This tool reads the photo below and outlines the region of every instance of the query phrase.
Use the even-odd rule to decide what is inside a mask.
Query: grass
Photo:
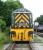
[[[43,38],[35,34],[34,35],[33,42],[40,43],[40,46],[43,46]]]
[[[0,32],[0,50],[2,50],[4,41],[4,36],[5,38],[4,33]]]
[[[1,48],[3,48],[3,44],[0,44],[0,50],[4,50]]]
[[[5,32],[0,32],[0,50],[2,50],[4,44],[9,42],[10,40],[8,36],[7,36]]]
[[[36,43],[40,42],[38,43],[43,43],[43,38],[37,35],[34,35],[33,42],[38,42]]]

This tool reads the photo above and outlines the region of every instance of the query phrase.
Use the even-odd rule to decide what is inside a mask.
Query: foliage
[[[3,49],[4,44],[11,42],[10,41],[9,35],[8,37],[5,32],[0,32],[0,50],[4,50]]]
[[[10,1],[2,2],[1,0],[0,5],[0,16],[1,16],[5,17],[2,19],[5,20],[6,24],[6,26],[10,26],[11,22],[11,15],[12,11],[13,11],[19,8],[23,7],[23,5],[17,0],[15,1]]]
[[[35,20],[35,22],[39,22],[39,24],[43,24],[43,15],[39,15],[41,16],[39,17]]]
[[[0,30],[3,31],[5,30],[6,26],[5,20],[4,22],[1,18],[0,20]]]

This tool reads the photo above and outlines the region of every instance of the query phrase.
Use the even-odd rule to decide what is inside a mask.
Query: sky
[[[33,20],[33,21],[38,17],[41,15],[43,15],[43,0],[20,0],[20,1],[23,5],[23,6],[32,12]]]
[[[43,15],[43,0],[20,0],[20,1],[24,6],[26,8],[32,12],[33,20],[33,21],[38,17],[41,15]]]

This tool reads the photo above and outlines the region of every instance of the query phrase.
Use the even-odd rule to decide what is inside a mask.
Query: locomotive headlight
[[[21,27],[20,24],[19,27]]]
[[[16,32],[11,32],[11,35],[16,36]]]
[[[26,27],[24,26],[23,26],[24,28]]]
[[[11,32],[11,34],[14,34],[14,32]]]

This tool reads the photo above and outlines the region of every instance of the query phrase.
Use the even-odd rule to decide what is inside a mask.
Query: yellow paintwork
[[[30,31],[33,31],[33,29],[27,29],[23,28],[25,29],[13,29],[9,30],[12,32],[16,32],[16,37],[13,33],[12,38],[12,40],[15,41],[21,41],[22,38],[22,41],[31,41],[32,39],[32,34],[27,33]],[[19,35],[19,39],[18,37]],[[21,36],[22,36],[22,37],[21,38]]]
[[[19,22],[25,22],[22,18]]]
[[[18,18],[20,14],[19,14],[14,18],[17,19]]]
[[[29,17],[25,14],[24,14],[27,19],[29,19]]]
[[[15,22],[17,23],[21,18],[21,15]]]
[[[20,27],[15,24],[15,28],[11,28],[10,31],[11,32],[17,32],[14,34],[9,34],[13,36],[10,38],[14,41],[32,41],[32,34],[29,33],[30,31],[33,32],[33,30],[34,29],[30,28],[29,27],[29,20],[31,20],[28,15],[24,13],[25,14],[20,14],[20,13],[16,15],[15,18],[15,23],[19,23],[18,24],[22,22],[24,23],[23,26],[24,27],[25,26],[29,28],[25,28],[21,29],[23,28],[18,28]],[[16,34],[16,35],[15,36],[15,34]]]
[[[28,21],[24,16],[23,18],[23,14],[22,17],[27,23]]]

